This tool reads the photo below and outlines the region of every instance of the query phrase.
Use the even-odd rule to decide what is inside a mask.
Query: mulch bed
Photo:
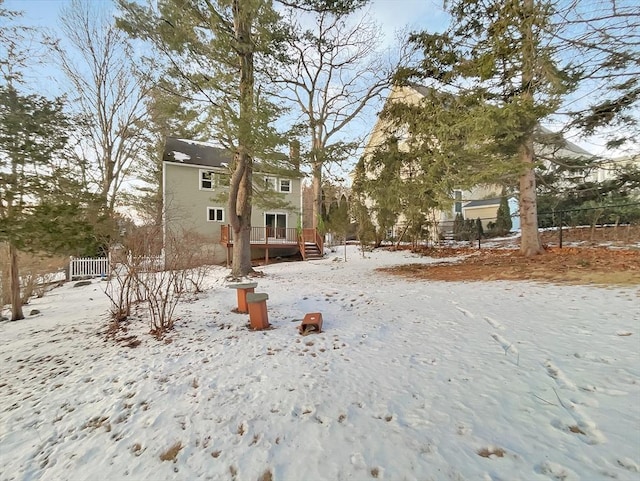
[[[640,249],[612,249],[601,247],[569,247],[561,248],[553,247],[546,249],[545,254],[533,257],[524,257],[516,249],[425,248],[419,251],[422,255],[437,258],[464,257],[460,260],[453,262],[448,261],[436,263],[432,265],[415,264],[379,269],[383,272],[418,279],[427,279],[449,281],[527,280],[531,281],[608,286],[615,285],[640,285]]]

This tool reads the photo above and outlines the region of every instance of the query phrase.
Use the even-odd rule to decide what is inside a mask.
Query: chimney
[[[295,139],[290,142],[289,147],[289,160],[291,164],[296,171],[300,171],[300,144],[299,140]]]

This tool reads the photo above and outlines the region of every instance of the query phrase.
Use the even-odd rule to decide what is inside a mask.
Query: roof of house
[[[498,198],[494,198],[478,200],[473,200],[463,205],[463,208],[483,207],[488,206],[499,205],[501,200],[498,196]]]
[[[592,154],[586,150],[572,142],[567,140],[562,136],[562,146],[566,149],[576,154],[583,156],[592,156]],[[539,127],[539,132],[544,135],[553,135],[556,133],[551,130],[541,125]]]
[[[232,154],[226,149],[202,142],[168,137],[166,140],[163,156],[163,161],[205,166],[212,167],[227,167],[232,160]]]
[[[163,154],[163,162],[169,162],[180,163],[190,165],[210,167],[226,168],[231,164],[233,157],[231,151],[205,142],[167,137]],[[256,170],[266,174],[271,174],[284,175],[290,177],[302,177],[298,165],[290,160],[289,156],[282,153],[276,152],[271,155],[271,162],[255,162]]]

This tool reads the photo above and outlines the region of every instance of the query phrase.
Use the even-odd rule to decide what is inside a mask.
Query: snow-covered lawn
[[[267,265],[256,292],[267,292],[271,331],[253,332],[247,329],[248,316],[234,313],[235,291],[224,286],[225,268],[213,269],[206,292],[178,307],[177,329],[161,342],[146,334],[146,323],[130,326],[142,343],[132,348],[104,339],[108,302],[100,281],[75,289],[68,283],[25,307],[41,311],[23,321],[0,323],[0,480],[271,480],[275,481],[350,480],[640,480],[640,293],[637,288],[602,288],[497,282],[477,283],[416,282],[375,272],[377,266],[434,261],[404,252],[373,252],[365,259],[351,246],[346,263],[339,252],[321,261]],[[324,332],[301,337],[296,329],[305,313],[319,311],[324,317]]]

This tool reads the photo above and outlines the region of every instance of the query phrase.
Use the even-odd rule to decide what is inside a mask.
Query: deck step
[[[305,256],[307,260],[312,259],[320,259],[324,256],[323,255],[320,251],[317,245],[313,243],[305,243]]]

